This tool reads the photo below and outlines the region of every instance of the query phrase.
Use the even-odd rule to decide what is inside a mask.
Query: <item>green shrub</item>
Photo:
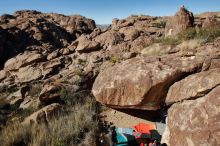
[[[112,56],[109,61],[114,64],[118,62],[119,61],[118,57],[114,56]]]
[[[205,42],[210,42],[215,41],[213,40],[220,36],[220,28],[214,27],[212,28],[201,28],[196,30],[195,28],[190,28],[184,31],[183,31],[177,35],[178,38],[183,41],[185,40],[196,39],[205,40]]]
[[[81,69],[77,69],[74,71],[75,75],[81,76],[83,74],[83,70]]]

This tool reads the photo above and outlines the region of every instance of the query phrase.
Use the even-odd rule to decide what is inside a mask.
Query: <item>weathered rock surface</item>
[[[198,145],[215,146],[220,145],[220,139],[219,141],[220,133],[220,96],[220,85],[211,91],[203,97],[199,98],[195,100],[188,100],[181,103],[177,103],[172,106],[171,107],[168,112],[167,126],[164,134],[161,142],[166,142],[170,146],[182,145],[183,146],[200,146]]]
[[[76,50],[79,52],[86,52],[95,51],[99,49],[100,49],[100,43],[90,40],[87,36],[83,35],[81,35],[76,41],[77,45],[78,43]]]
[[[166,99],[166,103],[169,104],[170,104],[186,100],[195,99],[205,95],[211,90],[217,86],[220,85],[220,68],[216,69],[212,69],[208,71],[195,74],[191,75],[180,81],[171,86],[167,95]]]
[[[56,84],[48,84],[44,85],[44,86],[40,94],[39,98],[41,102],[45,103],[49,103],[58,102],[60,99],[60,93],[62,92],[60,92],[62,88],[60,85]]]
[[[171,57],[165,57],[161,59],[157,58],[136,58],[125,61],[120,64],[116,65],[105,70],[99,74],[94,83],[92,91],[97,101],[107,105],[112,106],[116,108],[131,108],[142,109],[155,110],[160,108],[160,105],[165,99],[168,87],[174,82],[186,74],[194,72],[199,68],[201,68],[202,64],[201,60],[195,57],[191,58],[178,58],[178,56]]]
[[[47,60],[51,60],[57,58],[59,55],[59,51],[54,51],[47,56]]]
[[[105,46],[110,46],[115,45],[123,41],[124,40],[123,35],[124,34],[114,31],[109,31],[105,32],[101,34],[94,38],[96,39],[93,39],[97,42],[99,42],[102,46],[107,45]]]
[[[79,15],[76,15],[66,16],[58,14],[47,14],[52,17],[53,20],[59,24],[64,28],[72,35],[77,35],[75,36],[85,33],[91,33],[96,27],[95,21]]]
[[[3,70],[1,70],[0,73],[0,82],[4,79],[6,78],[6,72]]]
[[[54,103],[53,104],[46,106],[38,111],[36,112],[35,112],[26,118],[24,120],[22,123],[22,124],[27,125],[34,124],[32,123],[38,124],[44,122],[48,122],[57,114],[61,111],[62,107],[60,104]]]
[[[170,19],[167,23],[165,29],[165,36],[172,36],[177,34],[184,30],[186,30],[186,29],[194,26],[194,18],[193,14],[184,8],[184,6],[182,6],[179,10],[175,15],[175,16]]]
[[[45,56],[35,51],[31,52],[25,52],[22,54],[20,54],[13,58],[8,60],[5,64],[5,68],[3,69],[8,70],[17,70],[22,67],[27,66],[31,64],[34,64],[44,60]]]
[[[41,78],[42,76],[43,78],[42,70],[33,66],[25,66],[27,67],[20,68],[16,74],[16,82],[21,82],[25,83],[26,82],[30,82]]]

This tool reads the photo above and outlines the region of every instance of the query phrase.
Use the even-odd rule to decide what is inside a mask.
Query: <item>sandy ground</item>
[[[103,120],[108,122],[108,123],[112,122],[114,126],[119,127],[125,128],[128,127],[132,127],[140,123],[144,123],[151,124],[155,125],[155,122],[148,120],[144,118],[140,118],[140,114],[138,114],[138,111],[137,111],[129,110],[121,110],[121,111],[109,108],[107,108],[101,112],[101,116],[103,117]],[[139,111],[140,113],[141,112],[144,116],[144,111]]]

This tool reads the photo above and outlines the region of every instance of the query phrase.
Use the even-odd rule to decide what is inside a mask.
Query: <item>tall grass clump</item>
[[[218,37],[220,37],[220,28],[216,27],[212,27],[214,28],[203,29],[199,29],[197,32],[196,37],[198,39],[203,39],[207,42],[212,42]]]
[[[161,43],[165,45],[169,45],[174,46],[178,45],[183,42],[185,41],[192,40],[203,40],[204,44],[205,43],[213,42],[217,37],[220,37],[220,28],[216,27],[211,27],[213,28],[189,28],[185,30],[174,36],[165,37],[155,40],[155,43]]]
[[[161,37],[163,38],[156,39],[154,43],[160,43],[164,45],[168,45],[175,46],[181,43],[181,40],[177,39],[179,38],[173,37]]]
[[[97,106],[95,100],[90,96],[86,96],[84,100],[78,100],[78,102],[76,97],[74,102],[68,102],[63,111],[65,112],[60,113],[55,117],[51,120],[46,123],[27,125],[23,125],[19,123],[9,125],[4,128],[0,134],[0,140],[2,146],[21,146],[19,145],[26,146],[72,146],[83,145],[90,146],[95,145],[96,137],[97,137],[96,132],[98,125],[96,118]],[[74,98],[73,96],[71,97],[65,97],[68,98]],[[76,95],[79,96],[81,95]]]

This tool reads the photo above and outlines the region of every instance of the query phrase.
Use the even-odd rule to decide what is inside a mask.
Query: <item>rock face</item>
[[[195,74],[192,75],[178,82],[177,82],[173,85],[170,88],[166,98],[166,103],[169,104],[175,103],[178,102],[185,100],[194,99],[203,96],[209,92],[211,90],[220,84],[220,70],[219,68],[217,69],[212,69],[208,71]]]
[[[186,29],[194,26],[194,18],[193,14],[184,8],[184,6],[182,6],[179,10],[175,15],[175,16],[168,21],[165,28],[165,36],[172,36],[177,34]]]
[[[171,107],[168,112],[167,126],[162,141],[167,143],[170,146],[182,145],[183,146],[195,146],[199,145],[214,146],[220,145],[220,139],[219,141],[220,133],[220,106],[220,85],[211,91],[205,96],[195,100],[191,100],[185,101],[181,103],[177,103],[172,106]]]
[[[160,108],[160,104],[164,101],[167,92],[167,88],[176,80],[188,73],[193,72],[202,66],[202,62],[196,58],[179,58],[177,56],[165,57],[161,59],[155,58],[136,58],[128,60],[105,70],[99,74],[94,83],[92,91],[97,101],[110,106],[118,108],[131,108],[152,110],[156,110]]]

